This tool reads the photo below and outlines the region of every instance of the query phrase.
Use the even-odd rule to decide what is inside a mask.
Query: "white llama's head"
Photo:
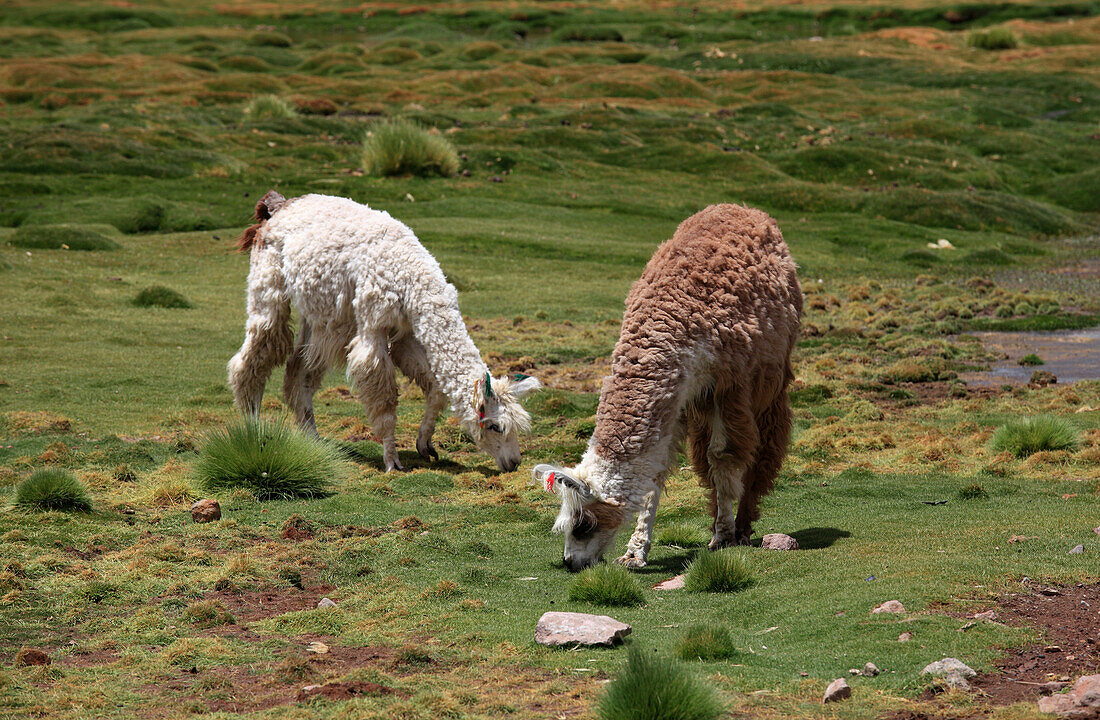
[[[475,397],[472,405],[474,416],[465,419],[464,425],[479,448],[494,457],[500,469],[506,472],[513,471],[520,463],[519,436],[530,431],[530,416],[520,403],[523,398],[542,386],[536,378],[521,374],[510,377],[493,378],[486,372],[485,377],[477,380],[474,389]]]
[[[581,466],[568,470],[553,465],[541,464],[532,469],[535,482],[545,485],[547,491],[560,497],[561,507],[553,528],[553,532],[565,534],[563,562],[570,571],[577,572],[598,562],[611,544],[625,516],[624,508],[621,504],[602,497],[587,479],[585,469]]]

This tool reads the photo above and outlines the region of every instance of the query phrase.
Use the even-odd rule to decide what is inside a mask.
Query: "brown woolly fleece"
[[[745,496],[766,494],[784,457],[790,422],[786,388],[793,376],[789,359],[797,337],[803,299],[794,263],[775,221],[763,211],[730,204],[712,205],[682,222],[672,238],[660,246],[627,296],[621,335],[612,356],[612,374],[604,381],[594,435],[596,455],[615,462],[636,456],[659,440],[680,413],[691,449],[691,459],[703,485],[710,487],[708,449],[715,410],[720,413],[726,444],[722,460],[748,469],[744,478]],[[743,497],[742,505],[756,505],[753,498]],[[750,507],[745,519],[750,522],[756,507]],[[692,396],[684,397],[684,387],[693,388]]]

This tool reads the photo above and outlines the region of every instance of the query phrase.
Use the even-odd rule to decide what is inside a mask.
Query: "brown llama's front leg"
[[[271,252],[254,252],[249,278],[248,315],[245,338],[240,350],[228,363],[228,383],[233,392],[237,407],[249,414],[258,415],[261,406],[264,388],[273,368],[285,361],[292,348],[293,334],[289,324],[291,311],[289,301],[281,290],[282,279],[277,266],[277,258]]]
[[[348,355],[348,375],[353,381],[356,392],[382,444],[384,465],[387,472],[406,469],[400,464],[395,443],[397,388],[394,365],[389,354],[387,338],[383,331],[359,335],[352,341]]]

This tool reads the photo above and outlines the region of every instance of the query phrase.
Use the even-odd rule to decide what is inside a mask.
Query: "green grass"
[[[50,468],[37,470],[19,484],[14,495],[13,504],[16,508],[41,511],[56,510],[71,512],[90,512],[92,508],[92,501],[85,487],[67,470]]]
[[[992,450],[999,452],[1008,452],[1017,457],[1026,457],[1035,453],[1045,451],[1074,450],[1080,445],[1080,433],[1073,423],[1065,419],[1053,416],[1044,415],[1011,421],[1000,427],[994,434],[991,440]]]
[[[590,603],[596,605],[613,607],[618,606],[637,606],[645,603],[645,597],[635,577],[624,567],[612,564],[600,564],[581,571],[569,584],[569,600]]]
[[[710,538],[702,527],[684,524],[673,524],[657,529],[657,542],[662,545],[690,548],[705,546]]]
[[[736,592],[749,586],[753,581],[752,573],[741,551],[735,548],[728,548],[712,552],[708,551],[699,552],[686,570],[685,590],[692,592],[725,593]]]
[[[687,629],[676,648],[677,655],[684,661],[697,660],[707,661],[728,660],[738,655],[729,631],[726,627],[716,624],[694,625]]]
[[[90,225],[86,226],[66,224],[59,225],[29,225],[20,227],[8,241],[16,247],[34,249],[92,251],[115,250],[121,246],[110,236],[118,232],[108,226]]]
[[[161,286],[151,286],[140,291],[132,301],[133,305],[139,307],[156,307],[174,309],[185,309],[193,307],[192,303],[177,291]]]
[[[363,141],[362,156],[363,167],[367,173],[380,176],[414,175],[419,176],[438,175],[447,177],[455,174],[459,168],[459,156],[450,141],[438,134],[434,134],[415,122],[403,119],[395,119],[373,124]]]
[[[1010,28],[998,27],[983,31],[971,31],[966,38],[969,46],[985,50],[1003,50],[1016,48],[1019,44],[1019,38]]]
[[[283,422],[260,419],[242,418],[222,429],[209,433],[202,443],[193,471],[196,481],[209,492],[227,492],[234,489],[247,490],[260,500],[323,496],[329,492],[333,480],[338,478],[345,466],[341,453],[333,446],[310,437]]]
[[[637,647],[632,647],[625,667],[611,682],[598,704],[598,716],[603,720],[716,720],[722,713],[723,707],[714,690],[675,661]]]
[[[293,105],[278,96],[272,95],[262,95],[251,99],[245,107],[244,113],[247,118],[252,121],[287,119],[295,117],[297,112]]]

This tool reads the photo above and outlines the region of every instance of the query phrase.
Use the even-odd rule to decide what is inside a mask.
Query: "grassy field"
[[[0,511],[0,714],[11,717],[110,718],[202,716],[406,718],[593,717],[605,683],[623,668],[629,649],[554,652],[532,643],[535,621],[546,610],[604,611],[635,627],[628,644],[671,656],[692,624],[727,627],[738,654],[688,666],[718,690],[732,717],[878,718],[901,709],[962,716],[982,711],[982,699],[957,693],[925,701],[921,667],[948,654],[987,671],[1003,649],[1036,639],[1033,631],[986,623],[960,633],[961,614],[988,608],[1022,580],[1095,583],[1099,580],[1100,384],[968,387],[956,375],[994,360],[968,331],[1076,328],[1100,325],[1100,2],[995,2],[590,2],[254,3],[163,0],[138,4],[9,0],[0,6],[0,494],[8,505],[19,482],[40,468],[69,469],[90,489],[93,513]],[[755,530],[795,535],[801,552],[743,550],[754,580],[731,595],[650,590],[682,569],[707,542],[706,503],[689,470],[674,473],[656,520],[661,543],[638,578],[646,603],[617,609],[571,600],[550,498],[527,482],[534,462],[576,462],[585,447],[628,287],[680,220],[713,202],[747,202],[775,215],[799,265],[807,303],[792,395],[797,421],[787,464]],[[243,337],[246,257],[230,252],[257,199],[268,190],[340,194],[388,211],[411,226],[457,285],[470,332],[494,372],[531,372],[549,387],[528,401],[534,422],[521,469],[504,475],[446,420],[435,436],[443,460],[428,466],[413,452],[422,396],[403,381],[398,440],[409,473],[383,474],[378,447],[341,373],[331,374],[317,400],[318,430],[353,450],[354,462],[326,499],[258,502],[243,492],[221,494],[222,521],[197,526],[186,510],[201,495],[190,474],[203,436],[235,417],[224,369]],[[372,123],[388,117],[414,120],[446,136],[461,154],[460,176],[373,178],[362,171],[361,144]],[[991,449],[993,433],[1006,422],[1037,414],[1060,416],[1077,430],[1078,447],[1019,456]],[[852,700],[821,706],[825,685],[871,660],[884,674],[852,680]],[[157,286],[176,292],[191,308],[146,307],[138,293]],[[294,702],[303,685],[340,682],[347,694]],[[53,665],[23,668],[13,661],[21,646],[47,650]],[[248,106],[271,94],[294,111],[267,117]],[[278,370],[264,404],[266,416],[281,416]],[[1030,704],[991,710],[998,719],[1038,716]],[[868,614],[890,598],[904,602],[905,617]],[[296,540],[281,535],[295,514],[313,527]],[[327,595],[338,609],[313,609]]]

